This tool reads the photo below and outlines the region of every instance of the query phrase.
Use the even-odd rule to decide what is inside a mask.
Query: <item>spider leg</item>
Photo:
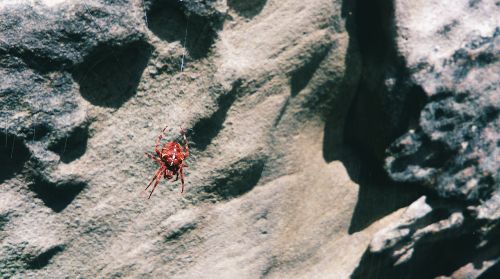
[[[148,185],[145,189],[146,190],[150,187],[154,180],[157,179],[158,174],[162,172],[163,167],[164,166],[160,167],[157,171]]]
[[[161,143],[161,139],[166,135],[164,133],[168,126],[165,126],[158,137],[156,141],[155,150],[155,151],[159,157],[161,157],[161,153],[159,147]]]
[[[159,173],[158,173],[156,181],[150,194],[148,198],[149,200],[151,196],[157,186],[161,179],[163,168],[163,166],[161,170]]]
[[[145,153],[146,156],[158,163],[160,164],[163,162],[158,158],[156,156],[155,158],[153,154]]]
[[[187,139],[185,130],[182,127],[181,129],[181,133],[183,136],[185,144],[184,149],[185,150],[184,152],[184,156],[186,159],[189,155],[189,148],[188,141]]]

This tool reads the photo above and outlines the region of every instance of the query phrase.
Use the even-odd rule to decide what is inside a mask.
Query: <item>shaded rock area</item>
[[[500,8],[494,1],[455,1],[453,8],[438,1],[233,0],[117,0],[71,1],[60,0],[20,1],[0,2],[0,274],[5,278],[402,278],[497,278],[500,273],[500,170],[499,20],[491,15]],[[144,190],[158,166],[143,153],[153,151],[157,136],[167,126],[165,141],[183,142],[180,129],[185,128],[190,147],[184,194],[180,193],[180,181],[162,181],[150,199]]]
[[[456,278],[496,278],[500,276],[498,236],[499,229],[500,141],[500,90],[499,86],[500,70],[500,19],[491,16],[491,11],[498,11],[498,4],[493,1],[457,1],[452,9],[442,3],[434,2],[422,5],[405,1],[394,1],[394,41],[407,72],[407,77],[418,91],[425,94],[417,123],[390,145],[385,160],[385,167],[391,179],[398,182],[417,184],[428,189],[428,201],[423,197],[411,205],[398,221],[376,234],[357,269],[353,274],[353,278],[395,278],[402,274],[407,274],[406,278],[432,278],[440,276]],[[373,275],[373,268],[377,268],[377,275]]]

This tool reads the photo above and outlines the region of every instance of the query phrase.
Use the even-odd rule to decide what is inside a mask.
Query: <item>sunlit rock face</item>
[[[0,274],[6,277],[62,278],[66,277],[107,278],[396,278],[402,272],[415,279],[442,276],[468,277],[493,276],[498,270],[499,167],[498,130],[498,21],[489,13],[498,8],[490,1],[458,1],[452,9],[438,2],[383,1],[215,0],[128,0],[75,1],[1,1],[0,6],[0,237]],[[180,194],[180,181],[162,180],[149,200],[144,190],[159,166],[143,154],[154,150],[156,138],[167,125],[165,140],[184,144],[179,128],[186,129],[191,154],[186,160],[185,193]]]

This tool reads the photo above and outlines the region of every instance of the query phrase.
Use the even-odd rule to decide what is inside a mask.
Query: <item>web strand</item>
[[[181,73],[182,73],[184,69],[184,65],[186,50],[187,40],[188,30],[189,20],[189,16],[187,17],[185,33],[184,39],[183,52],[181,60],[181,65],[180,69]]]

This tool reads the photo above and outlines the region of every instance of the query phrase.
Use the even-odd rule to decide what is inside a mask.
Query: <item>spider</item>
[[[184,190],[184,177],[183,168],[188,166],[183,162],[189,155],[189,149],[188,142],[185,131],[181,128],[181,133],[185,141],[185,145],[184,149],[178,142],[173,141],[165,143],[161,149],[159,148],[161,139],[166,135],[164,133],[167,127],[165,127],[156,140],[155,150],[157,157],[153,154],[149,153],[145,153],[146,156],[157,162],[160,166],[151,181],[145,189],[146,191],[151,186],[154,181],[156,181],[148,198],[149,199],[160,181],[162,176],[166,179],[172,179],[175,174],[176,176],[175,182],[179,179],[179,173],[181,180],[181,194]]]

